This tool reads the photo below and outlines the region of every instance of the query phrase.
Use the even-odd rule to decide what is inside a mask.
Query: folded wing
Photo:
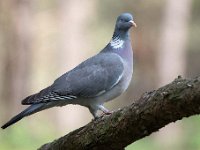
[[[32,95],[28,97],[24,100],[23,99],[22,104],[28,104],[45,103],[53,101],[63,100],[74,99],[81,97],[94,97],[98,96],[111,89],[119,82],[123,74],[123,63],[120,57],[117,55],[113,53],[101,53],[85,61],[72,70],[66,73],[60,77],[49,87],[36,94]]]

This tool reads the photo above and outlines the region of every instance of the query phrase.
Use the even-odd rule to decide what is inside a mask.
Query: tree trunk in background
[[[187,30],[190,13],[191,6],[192,2],[191,0],[167,0],[166,3],[166,8],[163,23],[161,30],[162,31],[161,35],[161,39],[159,43],[159,48],[157,54],[157,62],[158,68],[159,82],[158,87],[163,85],[169,82],[174,78],[179,75],[185,75],[186,58]],[[162,132],[157,133],[158,138],[157,138],[162,144],[162,149],[170,149],[175,146],[173,145],[178,144],[178,143],[177,139],[181,140],[181,135],[182,129],[181,131],[180,125],[176,124],[176,125],[172,124],[161,130]]]
[[[4,82],[5,83],[3,79],[4,79],[4,74],[3,72],[5,67],[4,63],[5,59],[4,60],[5,56],[4,56],[6,51],[5,50],[6,42],[5,38],[6,39],[5,29],[4,29],[6,25],[2,23],[8,22],[8,20],[5,16],[7,8],[7,1],[3,2],[5,1],[0,1],[0,99],[1,103],[0,108],[0,113],[3,114],[4,114],[2,119],[5,119],[6,117],[4,113],[3,112],[5,111],[4,107],[6,104],[6,102],[4,96],[5,96],[4,92],[3,88],[4,90],[5,85],[3,86]],[[9,15],[8,12],[7,15]]]
[[[4,52],[1,60],[3,64],[2,75],[1,79],[3,83],[2,91],[2,95],[6,108],[4,113],[10,116],[12,113],[12,115],[18,111],[21,99],[25,97],[29,71],[30,59],[29,52],[30,54],[31,34],[29,25],[31,20],[30,13],[30,1],[22,0],[16,1],[5,1],[1,3],[5,6],[2,13],[0,18],[2,21],[2,28],[1,26],[3,36],[2,37],[3,44],[2,44],[1,48],[3,47]]]
[[[158,55],[157,59],[159,79],[159,83],[158,87],[167,83],[172,80],[173,80],[173,78],[179,75],[184,75],[185,73],[186,54],[187,34],[187,29],[190,13],[191,5],[192,1],[190,0],[167,0],[166,3],[166,8],[163,23],[161,30],[162,31],[161,35],[161,39],[159,43]]]
[[[60,13],[61,21],[60,19],[61,25],[60,29],[61,37],[61,48],[59,49],[58,56],[58,60],[60,60],[59,65],[60,65],[61,73],[64,73],[77,65],[86,58],[84,56],[85,52],[90,48],[87,45],[88,42],[85,36],[87,33],[86,28],[87,24],[90,19],[88,19],[95,15],[94,14],[95,2],[93,1],[70,0],[66,1],[67,0],[61,0],[60,3]],[[75,106],[69,105],[71,106],[68,106],[63,109],[59,109],[58,116],[58,122],[61,130],[65,130],[67,129],[71,130],[80,127],[80,125],[83,125],[89,121],[85,119],[87,115],[89,116],[88,110],[80,106]]]

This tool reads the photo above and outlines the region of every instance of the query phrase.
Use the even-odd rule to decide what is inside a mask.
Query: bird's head
[[[114,27],[118,30],[127,32],[125,31],[128,31],[132,26],[136,27],[136,23],[134,22],[133,17],[130,13],[123,13],[119,16],[118,17],[116,23],[116,27]]]
[[[129,13],[123,13],[119,16],[118,17],[116,23],[114,32],[112,38],[111,42],[109,44],[112,48],[117,49],[122,48],[125,42],[129,40],[127,39],[130,39],[129,33],[129,29],[133,26],[136,27],[136,24],[133,20],[133,16]]]

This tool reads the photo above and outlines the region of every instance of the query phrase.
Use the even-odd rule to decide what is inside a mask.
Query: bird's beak
[[[132,20],[128,21],[133,25],[131,26],[137,27],[136,23]]]

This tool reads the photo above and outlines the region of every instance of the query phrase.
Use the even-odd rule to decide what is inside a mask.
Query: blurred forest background
[[[157,88],[170,82],[179,75],[190,78],[200,75],[200,70],[199,66],[200,62],[200,0],[156,0],[152,1],[146,0],[102,0],[100,1],[88,0],[2,0],[0,2],[0,113],[0,123],[1,125],[26,107],[21,105],[21,100],[25,97],[38,91],[49,85],[58,77],[84,60],[99,52],[110,40],[113,33],[116,17],[123,12],[129,12],[134,14],[134,19],[138,27],[131,30],[132,40],[134,51],[134,75],[133,80],[127,92],[115,100],[106,104],[107,108],[113,110],[130,104],[143,93]],[[6,130],[0,130],[0,150],[33,150],[45,143],[53,140],[90,122],[92,117],[87,108],[79,106],[68,105],[66,107],[50,109],[26,118]],[[169,125],[152,135],[130,145],[125,149],[130,150],[134,149],[141,150],[168,150],[172,149],[181,150],[196,150],[200,149],[200,118],[196,116]]]

